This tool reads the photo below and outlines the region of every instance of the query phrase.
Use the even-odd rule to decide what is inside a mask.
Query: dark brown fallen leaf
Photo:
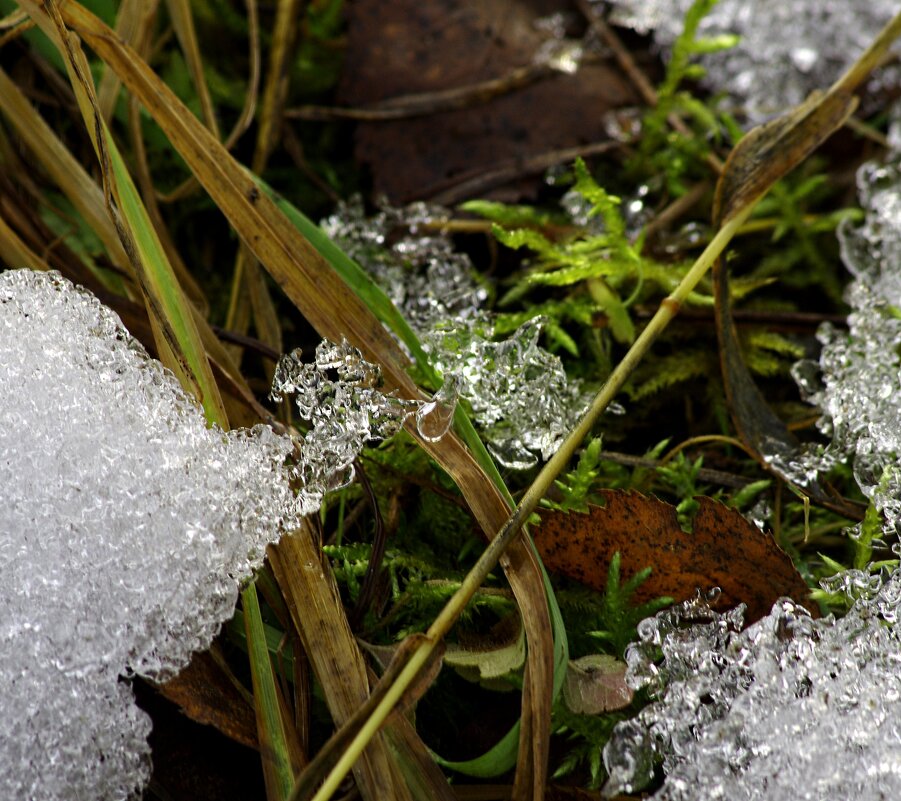
[[[698,498],[700,505],[690,533],[681,529],[674,506],[639,493],[604,489],[605,507],[592,506],[587,514],[542,511],[542,524],[534,530],[535,544],[546,567],[601,592],[605,590],[608,566],[614,554],[620,551],[622,576],[627,577],[651,565],[653,574],[637,589],[636,600],[640,602],[667,595],[681,602],[694,596],[696,588],[721,587],[717,608],[725,609],[741,602],[747,604],[746,622],[753,622],[765,615],[779,596],[788,596],[804,604],[810,591],[787,555],[767,533],[762,532],[737,511],[707,497]]]
[[[454,176],[490,170],[500,163],[608,139],[604,131],[604,111],[636,103],[638,98],[616,69],[602,63],[586,64],[574,75],[558,74],[466,108],[410,119],[359,123],[356,139],[357,158],[372,167],[374,191],[396,202],[431,196],[430,187],[447,188]],[[539,18],[570,8],[563,0],[466,0],[451,4],[437,0],[402,0],[388,4],[374,0],[360,0],[348,5],[348,49],[338,100],[343,106],[365,106],[397,97],[464,87],[500,77],[533,63],[535,52],[548,37],[534,25]],[[512,197],[539,187],[540,177],[518,183]]]
[[[209,653],[205,651],[196,653],[187,667],[167,683],[158,686],[160,693],[178,706],[186,716],[198,723],[212,725],[228,737],[251,748],[257,748],[257,734],[254,710]]]

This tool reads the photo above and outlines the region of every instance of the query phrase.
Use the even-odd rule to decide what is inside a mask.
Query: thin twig
[[[375,527],[369,561],[355,606],[348,616],[348,621],[352,630],[356,630],[371,603],[376,590],[377,580],[380,575],[387,544],[387,533],[385,529],[384,522],[374,490],[359,459],[355,463],[356,474],[372,509]]]
[[[636,236],[643,235],[646,241],[677,220],[690,210],[711,190],[709,182],[703,181],[694,185],[686,193],[672,202],[650,221]]]
[[[752,483],[751,479],[733,473],[702,467],[698,473],[698,477],[702,482],[736,489],[740,489]],[[663,465],[661,460],[650,459],[645,457],[639,457],[629,454],[610,451],[602,451],[599,455],[600,460],[607,461],[627,467],[640,468],[653,470]]]
[[[573,161],[577,158],[598,155],[629,144],[615,140],[610,140],[575,147],[555,150],[502,162],[492,170],[471,170],[452,179],[430,187],[418,193],[416,197],[427,198],[430,202],[440,205],[451,205],[522,176],[539,173],[557,164]]]
[[[218,338],[223,341],[239,345],[244,348],[255,352],[267,359],[273,362],[277,362],[281,358],[281,353],[260,340],[254,337],[211,324],[211,328]]]
[[[537,63],[516,68],[500,77],[464,86],[441,90],[397,96],[363,107],[336,107],[309,105],[286,110],[284,117],[312,121],[353,120],[367,122],[377,122],[398,120],[462,109],[488,102],[495,98],[529,86],[544,79],[561,73],[547,63]]]

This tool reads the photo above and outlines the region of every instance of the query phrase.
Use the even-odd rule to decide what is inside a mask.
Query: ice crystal
[[[293,444],[265,427],[227,433],[207,425],[201,412],[172,376],[130,336],[114,313],[60,276],[19,270],[0,274],[0,581],[5,591],[0,597],[0,798],[121,799],[136,796],[149,776],[148,719],[135,705],[130,687],[118,677],[137,674],[163,680],[185,665],[193,651],[207,646],[223,621],[232,614],[240,582],[261,562],[266,545],[298,517],[284,462]]]
[[[897,625],[901,599],[901,571],[883,579],[866,574],[844,576],[850,596],[857,599],[846,618],[814,620],[804,608],[785,598],[778,601],[768,615],[742,632],[742,607],[725,614],[714,613],[705,599],[697,598],[640,623],[639,642],[628,649],[626,682],[635,690],[646,689],[653,700],[635,719],[618,724],[603,754],[609,778],[605,793],[632,792],[647,785],[660,761],[667,778],[653,798],[668,801],[703,801],[707,799],[767,799],[771,801],[872,800],[901,797],[901,632]]]
[[[378,366],[365,361],[359,350],[344,342],[336,344],[324,340],[316,349],[315,360],[309,364],[303,363],[300,349],[281,358],[275,371],[272,393],[274,397],[293,396],[301,416],[312,424],[303,441],[295,473],[301,480],[303,511],[308,514],[318,508],[324,495],[349,484],[354,478],[353,463],[367,442],[392,437],[412,415],[420,434],[431,441],[441,438],[451,425],[457,396],[457,383],[450,379],[430,402],[400,399],[380,391],[381,375]]]
[[[698,35],[737,34],[742,38],[737,46],[728,50],[704,55],[701,61],[708,70],[704,82],[714,90],[724,92],[742,108],[753,123],[784,111],[802,101],[812,90],[827,87],[850,65],[897,10],[897,3],[885,0],[720,0],[702,22]],[[613,6],[612,21],[643,33],[652,32],[658,45],[666,51],[682,31],[684,16],[694,0],[607,0]]]
[[[373,277],[417,332],[426,332],[436,324],[452,318],[467,322],[484,320],[485,312],[482,308],[488,296],[487,290],[477,282],[469,256],[455,251],[451,241],[440,233],[440,222],[448,217],[447,211],[421,203],[412,204],[402,209],[383,204],[374,216],[366,218],[361,201],[357,200],[340,205],[335,214],[323,222],[323,229],[349,256],[359,262]]]
[[[425,335],[424,342],[434,355],[435,366],[444,373],[457,375],[461,395],[469,400],[475,417],[484,431],[489,450],[504,466],[513,469],[527,469],[536,463],[538,453],[544,459],[550,458],[578,418],[587,401],[579,385],[567,378],[560,359],[539,346],[540,317],[524,323],[507,339],[494,343],[484,331],[452,321],[437,327]]]
[[[850,460],[861,489],[886,516],[888,533],[901,531],[901,469],[897,466],[901,450],[901,367],[901,317],[898,310],[901,305],[901,163],[896,156],[886,164],[868,163],[858,173],[859,197],[866,214],[863,226],[843,225],[838,229],[843,261],[855,278],[845,294],[851,307],[847,332],[825,324],[817,334],[823,346],[818,363],[807,360],[795,366],[793,373],[807,399],[821,407],[823,414],[818,426],[831,440],[827,445],[814,448],[789,463],[779,465],[800,483],[837,463]]]
[[[360,202],[340,207],[323,225],[327,233],[374,277],[416,331],[435,366],[470,404],[493,455],[509,469],[525,469],[550,456],[576,420],[589,399],[578,383],[568,380],[560,359],[538,345],[541,319],[526,322],[505,340],[495,341],[492,315],[483,308],[488,294],[479,283],[469,257],[454,250],[452,242],[440,232],[440,222],[448,216],[446,211],[419,203],[400,210],[384,206],[373,218],[366,219]]]

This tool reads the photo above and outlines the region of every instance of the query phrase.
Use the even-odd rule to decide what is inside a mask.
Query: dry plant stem
[[[725,248],[737,230],[752,211],[756,200],[727,221],[707,247],[675,290],[664,300],[656,313],[610,376],[576,426],[555,454],[544,466],[498,534],[493,538],[477,562],[464,579],[459,589],[442,610],[427,631],[425,640],[414,653],[371,716],[362,727],[314,797],[312,801],[328,801],[332,796],[367,744],[376,733],[432,654],[434,649],[450,630],[482,583],[498,562],[558,475],[566,465],[652,344],[678,312],[681,305]]]
[[[424,198],[435,204],[449,206],[478,194],[496,186],[507,183],[522,176],[538,173],[558,164],[604,153],[629,145],[613,139],[580,146],[550,151],[522,158],[501,162],[491,170],[483,171],[469,171],[451,179],[428,187],[419,192],[411,199]]]
[[[560,74],[558,70],[546,64],[531,64],[511,70],[501,77],[465,86],[430,92],[411,94],[390,98],[366,107],[355,108],[308,105],[286,110],[285,117],[310,121],[352,120],[371,122],[405,119],[461,109],[488,102],[496,97],[524,88],[542,79]]]
[[[753,454],[745,444],[737,438],[720,435],[705,435],[687,439],[670,449],[660,460],[659,464],[662,466],[667,464],[680,453],[687,448],[702,444],[713,443],[717,443],[737,448],[741,450],[753,459]]]
[[[751,484],[751,479],[733,473],[707,468],[701,468],[698,472],[698,478],[703,482],[737,489],[741,489]],[[653,470],[661,466],[661,460],[639,457],[628,454],[610,451],[602,451],[599,458],[602,460],[629,467]]]

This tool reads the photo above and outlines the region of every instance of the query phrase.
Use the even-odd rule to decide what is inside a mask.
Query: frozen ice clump
[[[702,22],[698,35],[737,34],[742,38],[737,46],[728,50],[704,55],[701,61],[708,70],[704,81],[712,90],[724,92],[742,107],[752,124],[782,112],[802,101],[811,91],[829,86],[853,62],[897,11],[897,3],[886,0],[720,0]],[[613,6],[612,21],[644,33],[653,32],[656,43],[667,51],[682,31],[685,14],[692,4],[692,0],[607,0]]]
[[[578,383],[568,379],[559,358],[539,346],[540,317],[526,322],[505,340],[496,343],[490,339],[490,328],[482,331],[452,320],[425,334],[424,341],[434,355],[435,366],[446,375],[454,374],[459,377],[461,395],[470,401],[475,417],[484,431],[489,450],[505,466],[511,469],[526,469],[536,464],[538,453],[545,460],[551,457],[578,418],[589,399]]]
[[[228,433],[207,426],[201,412],[169,373],[125,330],[117,316],[92,296],[57,275],[18,270],[0,274],[0,583],[5,591],[0,597],[0,798],[121,799],[137,796],[149,775],[148,718],[135,706],[130,687],[118,677],[138,674],[163,681],[185,665],[193,651],[207,646],[223,621],[232,614],[240,582],[261,562],[266,545],[299,519],[285,461],[294,446],[265,427]]]
[[[359,262],[382,288],[418,334],[450,318],[468,322],[484,320],[486,313],[482,308],[488,296],[487,290],[477,282],[472,263],[467,255],[455,251],[450,240],[429,225],[450,216],[446,210],[417,202],[401,209],[382,204],[375,216],[366,217],[361,200],[357,199],[340,204],[335,213],[321,224],[323,229],[350,257]]]
[[[638,642],[627,650],[627,682],[634,690],[647,689],[653,701],[635,719],[619,724],[603,753],[609,778],[605,793],[633,792],[649,783],[656,764],[661,764],[666,781],[653,798],[668,801],[702,801],[706,799],[874,801],[901,797],[901,635],[897,624],[901,594],[901,572],[896,571],[887,578],[870,584],[843,619],[813,620],[806,610],[786,598],[776,603],[769,615],[741,632],[741,607],[724,615],[712,611],[706,600],[698,598],[641,622]]]
[[[353,463],[367,442],[392,437],[412,415],[420,434],[432,442],[444,435],[451,425],[458,392],[456,381],[449,380],[429,402],[400,399],[380,392],[381,376],[378,366],[365,361],[360,351],[346,342],[335,344],[324,341],[317,347],[313,363],[305,364],[299,349],[281,358],[274,374],[272,394],[274,398],[293,396],[301,417],[313,424],[304,438],[294,473],[302,482],[301,501],[304,514],[318,509],[325,494],[350,484],[354,477]]]
[[[488,292],[480,285],[469,257],[454,250],[452,242],[432,224],[448,217],[446,210],[418,203],[401,210],[384,206],[372,219],[365,216],[360,202],[343,205],[322,226],[329,236],[373,276],[410,323],[438,370],[457,384],[460,396],[468,401],[493,455],[508,469],[526,469],[551,456],[590,400],[580,384],[567,378],[560,359],[539,346],[541,319],[529,320],[505,340],[495,341],[493,317],[484,307]]]
[[[811,450],[794,466],[799,473],[807,475],[828,469],[839,461],[852,460],[855,476],[862,490],[886,516],[888,533],[901,531],[901,470],[898,465],[901,448],[901,313],[901,163],[896,155],[887,164],[865,164],[858,173],[859,198],[866,214],[862,227],[844,224],[838,229],[843,261],[855,278],[845,294],[851,307],[847,332],[825,324],[817,334],[823,346],[818,364],[810,361],[797,364],[793,373],[807,399],[821,408],[824,414],[818,425],[831,440],[828,445]]]

